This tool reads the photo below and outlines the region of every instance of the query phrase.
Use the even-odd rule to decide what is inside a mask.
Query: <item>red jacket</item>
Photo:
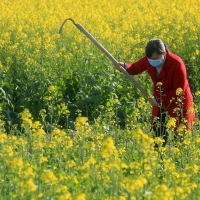
[[[138,61],[131,64],[127,64],[127,68],[126,69],[129,74],[134,75],[140,74],[142,72],[147,71],[152,79],[154,88],[153,96],[157,99],[158,103],[162,103],[166,109],[167,113],[172,117],[177,118],[177,127],[181,123],[183,118],[187,120],[187,125],[191,124],[190,122],[195,121],[195,114],[193,108],[193,97],[191,93],[187,78],[186,68],[181,58],[171,52],[167,48],[167,54],[165,62],[161,71],[156,79],[156,69],[150,65],[146,56],[143,57]],[[174,112],[174,108],[177,108],[177,97],[176,92],[177,88],[181,88],[183,91],[182,98],[183,96],[183,105],[178,114]],[[152,113],[152,124],[155,118],[158,114],[160,108],[156,106],[153,106]],[[158,81],[162,83],[161,88],[157,85]],[[192,108],[193,112],[187,112],[188,108]],[[175,100],[171,101],[174,97]]]

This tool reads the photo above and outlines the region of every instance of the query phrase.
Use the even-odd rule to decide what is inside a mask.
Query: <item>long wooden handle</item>
[[[75,23],[73,19],[69,18],[65,20],[62,24],[60,28],[59,33],[61,33],[62,29],[62,28],[64,24],[67,20],[71,20],[75,26],[89,38],[103,53],[111,60],[114,66],[116,66],[118,63],[118,61],[114,58],[112,54],[107,51],[96,39],[96,38],[93,37],[82,25],[78,24]],[[150,96],[138,82],[122,67],[121,70],[124,75],[141,91],[144,96],[148,99]],[[151,99],[150,103],[152,101]],[[155,102],[156,104],[156,101]]]
[[[117,65],[118,62],[103,46],[96,40],[97,39],[93,37],[82,25],[78,24],[76,24],[76,27],[88,37],[101,51],[112,61],[114,65]]]
[[[76,27],[88,37],[102,52],[112,61],[114,66],[115,66],[119,63],[118,62],[103,46],[89,33],[82,25],[78,24],[76,24]],[[134,76],[131,76],[122,66],[122,69],[121,70],[126,77],[141,91],[144,96],[148,98],[150,96],[141,86],[133,77]]]

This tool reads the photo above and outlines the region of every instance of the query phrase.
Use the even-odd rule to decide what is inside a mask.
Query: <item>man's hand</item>
[[[155,106],[160,107],[160,106],[157,102],[155,98],[148,98],[148,99],[152,106]]]

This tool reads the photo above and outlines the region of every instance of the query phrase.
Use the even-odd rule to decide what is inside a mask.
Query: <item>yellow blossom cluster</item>
[[[115,147],[113,139],[110,137],[108,138],[107,138],[103,141],[102,146],[102,153],[103,157],[109,159],[112,155],[117,156],[118,153],[116,147]]]
[[[166,127],[168,129],[177,127],[176,126],[176,119],[171,117],[167,122]]]

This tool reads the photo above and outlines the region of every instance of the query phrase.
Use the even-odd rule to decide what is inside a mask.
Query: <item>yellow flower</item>
[[[7,139],[7,134],[3,133],[1,133],[0,136],[0,143],[4,143]]]
[[[190,164],[186,164],[185,169],[186,170],[190,170],[195,174],[197,174],[199,170],[199,166],[195,164],[189,165]]]
[[[32,116],[28,109],[23,109],[25,110],[21,113],[20,114],[22,119],[24,119],[28,118],[32,119]]]
[[[166,124],[166,128],[168,129],[177,127],[176,126],[176,119],[172,117],[171,117]]]
[[[39,163],[41,164],[45,162],[48,162],[48,158],[44,156],[41,156],[39,159]]]
[[[72,197],[70,192],[66,192],[68,193],[63,194],[58,197],[58,200],[72,200]]]
[[[13,148],[12,146],[6,145],[4,146],[3,147],[3,153],[7,156],[13,157],[12,156],[14,155]]]
[[[20,168],[24,167],[23,166],[23,162],[22,158],[15,158],[11,161],[11,165],[13,169]]]
[[[48,171],[46,170],[42,173],[41,178],[41,180],[46,183],[54,184],[57,180],[57,179],[53,172],[52,171]]]
[[[178,186],[175,188],[176,194],[178,196],[183,193],[184,193],[184,189]]]
[[[88,119],[87,117],[77,117],[76,120],[76,124],[78,125],[82,125],[87,124],[85,123],[89,120]]]
[[[194,113],[194,108],[188,108],[187,110],[187,114]]]
[[[179,148],[175,147],[173,148],[172,149],[172,150],[175,154],[179,154],[180,152]]]
[[[178,127],[178,132],[181,132],[186,130],[186,125],[182,124],[181,123]]]
[[[41,128],[42,126],[40,122],[39,121],[35,121],[32,125],[33,130],[34,129]]]
[[[137,104],[139,108],[144,108],[144,107],[146,103],[144,98],[142,97],[141,97],[137,99]]]
[[[182,88],[177,88],[176,90],[176,94],[177,96],[182,94],[183,90]]]
[[[22,194],[27,193],[33,192],[36,191],[37,187],[34,183],[32,178],[28,179],[30,180],[24,182],[21,187],[21,190]]]
[[[94,165],[96,163],[96,159],[95,161],[94,157],[91,156],[86,163],[85,162],[83,168],[89,168],[92,166],[90,165]]]
[[[184,138],[183,144],[187,145],[187,146],[191,144],[191,142],[190,138],[186,138],[185,140]]]
[[[167,186],[165,184],[161,184],[161,185],[156,186],[156,189],[162,192],[167,191],[169,190]]]
[[[180,174],[176,172],[171,173],[178,179],[179,177],[180,179]]]
[[[22,121],[22,126],[25,130],[28,129],[29,132],[29,127],[30,128],[31,128],[33,123],[33,121],[32,123],[33,118],[31,114],[28,109],[24,109],[24,111],[20,113]],[[28,132],[26,132],[26,133],[30,133]]]
[[[126,169],[128,169],[128,165],[125,163],[121,163],[121,168]]]
[[[147,180],[145,178],[141,177],[137,179],[128,180],[128,182],[126,186],[126,190],[127,188],[131,193],[140,188],[143,188],[146,183],[147,185]]]
[[[127,197],[123,196],[119,196],[119,200],[127,200]]]
[[[40,128],[35,132],[34,132],[33,136],[37,137],[46,136],[46,135],[45,131],[41,128]]]
[[[68,168],[68,167],[71,168],[76,166],[76,164],[73,160],[69,160],[68,162],[67,160],[65,167]]]
[[[75,176],[73,179],[73,180],[75,184],[78,184],[79,182]]]
[[[117,150],[115,146],[114,147],[114,142],[112,138],[110,137],[109,137],[105,139],[102,144],[102,155],[104,158],[108,158],[113,155],[116,155],[117,154]]]
[[[28,127],[32,127],[32,119],[26,118],[24,118],[22,123],[22,127],[27,128]]]
[[[196,92],[195,93],[196,96],[200,96],[200,91],[198,91]]]
[[[43,193],[39,193],[38,196],[40,198],[44,196]]]
[[[160,137],[155,137],[154,142],[159,145],[159,146],[163,144],[164,141],[165,140]]]
[[[49,94],[50,93],[55,92],[55,86],[49,86],[48,89]]]
[[[88,118],[86,117],[82,117],[80,116],[76,118],[75,123],[75,127],[79,134],[80,133],[84,133],[85,136],[86,134],[87,136],[88,132],[92,131],[89,129],[91,129],[88,124],[88,122],[87,124]]]
[[[83,193],[80,194],[75,197],[75,200],[85,200],[86,199],[86,195]]]
[[[155,85],[160,86],[162,85],[162,82],[159,82]]]
[[[197,138],[196,141],[196,143],[200,143],[200,138]]]
[[[35,177],[35,173],[31,167],[27,167],[27,169],[23,170],[23,174],[24,178],[33,177]]]
[[[58,193],[63,193],[68,191],[68,187],[65,185],[61,185],[63,186],[59,186],[57,190]]]
[[[62,130],[58,129],[54,129],[56,130],[53,130],[51,134],[53,138],[53,136],[58,136],[62,137],[66,135],[66,132]]]

